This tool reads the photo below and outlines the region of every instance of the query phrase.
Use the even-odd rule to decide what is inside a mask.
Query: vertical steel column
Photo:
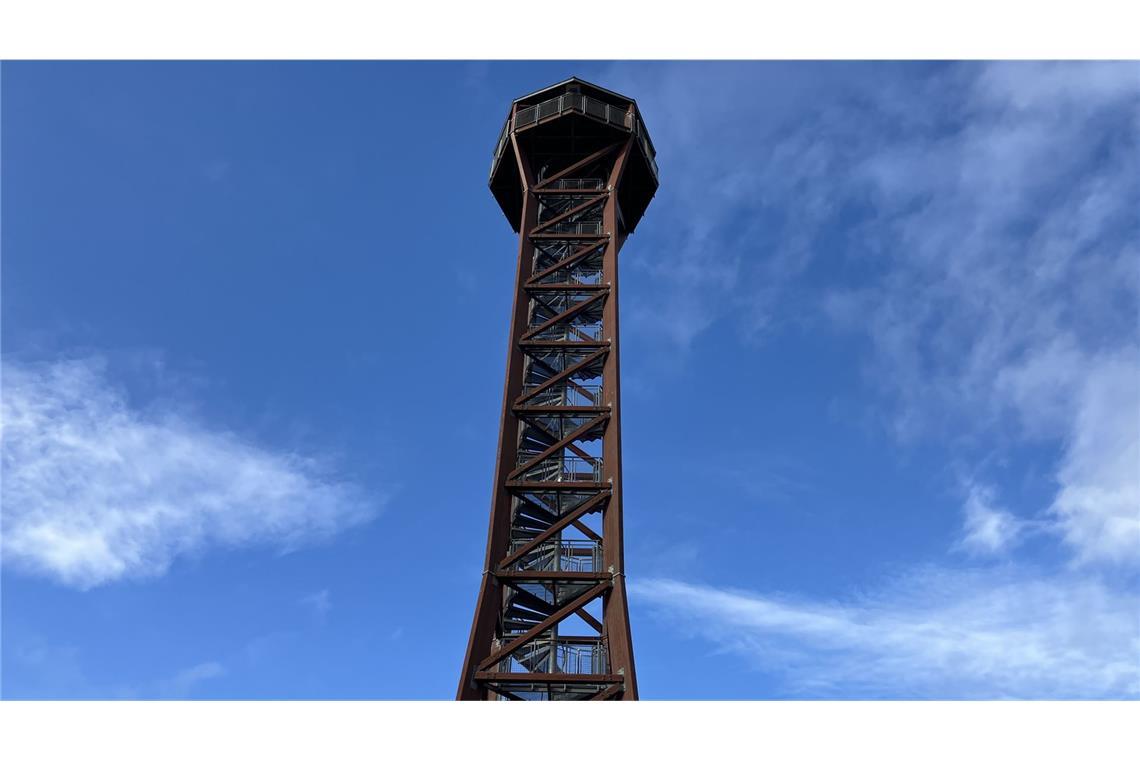
[[[626,140],[615,161],[608,180],[609,197],[604,209],[604,229],[611,236],[603,262],[602,280],[609,288],[609,296],[604,307],[603,338],[611,347],[603,375],[604,402],[610,409],[610,421],[603,438],[603,458],[606,477],[611,485],[611,497],[604,516],[603,566],[613,575],[613,586],[604,603],[605,637],[609,646],[611,669],[626,676],[623,699],[637,699],[636,679],[625,589],[622,505],[621,431],[620,416],[620,386],[618,292],[618,254],[625,239],[618,225],[617,191],[634,142],[632,136]]]
[[[464,674],[471,674],[479,661],[475,653],[490,653],[495,634],[495,626],[502,603],[501,587],[495,575],[497,561],[506,555],[510,534],[512,497],[506,486],[507,476],[516,466],[518,447],[519,423],[512,411],[512,403],[522,393],[524,357],[519,340],[527,328],[530,310],[529,298],[523,287],[533,272],[534,247],[525,231],[534,228],[537,218],[537,198],[529,191],[533,184],[533,176],[528,159],[519,149],[515,137],[511,134],[510,141],[524,191],[522,215],[523,234],[519,234],[519,247],[517,266],[500,427],[500,440],[496,460],[491,512],[488,530],[488,546],[475,615],[463,668]],[[458,699],[496,699],[495,695],[465,678],[459,688]]]

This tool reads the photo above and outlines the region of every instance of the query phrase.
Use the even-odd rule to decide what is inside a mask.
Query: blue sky
[[[2,697],[7,698],[313,698],[450,699],[456,686],[482,565],[517,245],[485,184],[492,149],[510,99],[573,74],[637,98],[657,147],[662,189],[622,254],[622,360],[627,562],[641,698],[1135,698],[1140,692],[1140,350],[1137,335],[1140,71],[1135,64],[457,63],[6,63],[3,67],[3,498]]]

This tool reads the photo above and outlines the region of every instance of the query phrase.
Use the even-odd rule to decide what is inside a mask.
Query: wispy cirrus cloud
[[[1140,285],[1140,130],[1140,65],[1133,63],[972,63],[949,65],[842,64],[814,66],[711,64],[631,68],[613,86],[637,93],[660,152],[663,180],[642,258],[632,263],[647,284],[645,320],[634,313],[628,324],[670,343],[682,355],[716,323],[734,326],[743,347],[781,329],[846,336],[861,355],[863,388],[897,444],[940,444],[954,467],[970,472],[960,534],[947,544],[974,556],[1003,555],[1008,565],[979,571],[922,569],[873,593],[844,600],[811,600],[662,579],[633,585],[643,601],[700,637],[788,676],[789,691],[903,696],[1137,696],[1140,601],[1133,588],[1140,561],[1140,348],[1136,333]],[[987,462],[1023,445],[1043,452],[1053,494],[1033,503],[1014,503],[986,476]],[[1051,567],[1028,566],[1015,555],[1029,534],[1061,542],[1069,556]]]
[[[190,699],[206,683],[230,675],[230,670],[219,661],[207,660],[178,670],[167,676],[150,681],[123,683],[112,674],[110,683],[92,675],[90,660],[97,657],[97,653],[82,650],[78,645],[52,642],[42,636],[18,630],[13,637],[11,631],[5,630],[6,668],[1,697],[8,699],[58,699],[64,696],[69,699]]]
[[[257,445],[227,430],[206,425],[190,413],[137,407],[107,373],[105,362],[96,357],[39,362],[4,361],[3,370],[3,560],[10,566],[81,590],[121,580],[160,576],[177,558],[216,547],[267,546],[286,552],[374,518],[385,500],[338,478],[316,459]]]
[[[728,652],[746,658],[755,669],[777,675],[787,696],[823,698],[835,695],[898,698],[1134,698],[1140,695],[1140,594],[1119,591],[1089,578],[1034,577],[994,571],[970,572],[924,569],[871,593],[842,600],[818,601],[661,579],[632,582],[630,593],[656,615],[709,646],[709,652]]]
[[[1008,550],[1020,539],[1026,528],[1025,522],[994,504],[993,488],[978,484],[970,484],[964,506],[965,520],[960,546],[967,552],[978,554],[999,554]]]
[[[158,691],[165,699],[187,699],[197,686],[207,681],[220,678],[226,675],[228,671],[222,664],[209,660],[181,670],[172,677],[161,682],[158,686]]]
[[[1140,64],[1126,63],[988,63],[932,66],[720,64],[627,68],[617,84],[640,94],[667,176],[656,203],[663,223],[649,226],[648,254],[634,262],[653,287],[643,298],[649,319],[630,318],[632,328],[656,331],[676,347],[687,348],[718,320],[734,323],[745,344],[783,326],[847,334],[862,350],[865,388],[893,413],[884,416],[898,442],[937,439],[963,460],[975,462],[1008,445],[1051,443],[1061,451],[1053,473],[1058,489],[1052,503],[1018,506],[1010,515],[1053,523],[1078,562],[1127,563],[1140,556],[1140,476],[1135,465],[1140,434],[1140,346],[1135,329],[1140,298],[1140,139]],[[982,513],[967,509],[966,541]]]
[[[1064,540],[1080,564],[1105,563],[1134,566],[1140,563],[1140,352],[1115,354],[1096,365],[1077,389],[1076,410],[1057,477],[1060,488],[1049,509],[1049,516],[1059,523]]]
[[[788,290],[811,262],[814,237],[833,209],[830,198],[812,191],[816,178],[827,171],[831,158],[821,145],[796,144],[787,134],[792,126],[800,127],[812,103],[824,102],[861,81],[854,69],[810,63],[770,62],[762,64],[690,63],[616,67],[605,79],[620,91],[636,92],[658,150],[663,183],[648,214],[654,220],[639,229],[637,248],[645,252],[627,261],[651,285],[625,312],[630,329],[657,337],[683,353],[719,320],[732,319],[748,334],[762,331],[783,318],[776,313]],[[796,192],[795,203],[786,203],[789,192]]]
[[[329,589],[322,589],[315,592],[303,595],[298,601],[298,603],[309,610],[317,622],[324,623],[332,607]]]

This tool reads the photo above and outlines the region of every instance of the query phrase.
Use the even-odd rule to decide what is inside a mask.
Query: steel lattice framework
[[[495,150],[489,186],[519,236],[519,254],[500,434],[485,567],[457,696],[461,699],[637,699],[637,690],[623,572],[620,408],[618,345],[618,251],[647,208],[658,184],[654,150],[633,100],[575,78],[515,100]]]

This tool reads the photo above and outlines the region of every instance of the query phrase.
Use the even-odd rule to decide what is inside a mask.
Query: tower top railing
[[[580,93],[565,93],[534,105],[518,109],[504,124],[495,148],[491,170],[493,176],[504,153],[511,133],[534,126],[545,119],[569,113],[577,113],[617,128],[633,133],[651,169],[655,180],[658,176],[658,169],[655,159],[655,151],[643,121],[633,106],[626,108],[612,105]]]

